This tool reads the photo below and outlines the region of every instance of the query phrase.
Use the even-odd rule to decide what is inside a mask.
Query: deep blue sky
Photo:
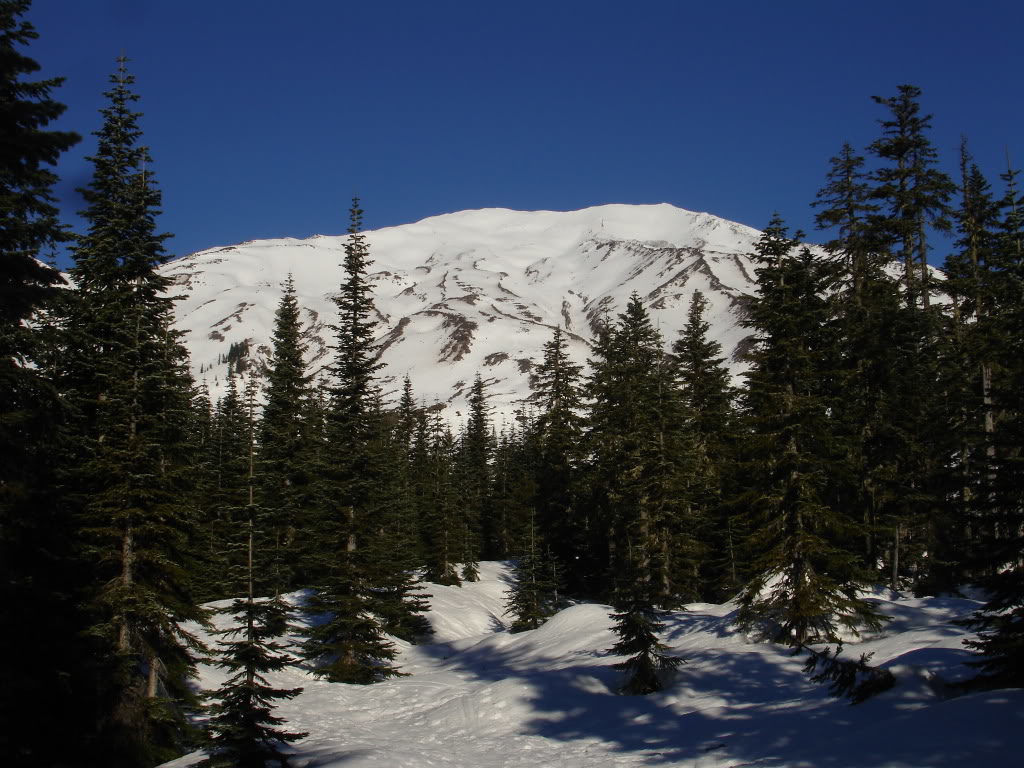
[[[70,107],[60,124],[87,137],[62,163],[60,193],[68,213],[82,207],[73,190],[89,180],[87,163],[114,60],[122,51],[131,59],[145,134],[164,199],[162,227],[176,235],[168,247],[176,255],[248,239],[344,232],[351,195],[362,196],[368,228],[400,224],[455,210],[488,207],[568,210],[604,203],[669,203],[762,227],[776,209],[795,227],[813,229],[811,202],[835,153],[845,139],[861,149],[876,137],[883,112],[869,97],[893,95],[901,82],[924,88],[923,108],[934,115],[932,138],[953,172],[961,133],[995,183],[1008,148],[1017,165],[1024,165],[1022,88],[1024,3],[990,0],[718,1],[654,0],[520,0],[501,4],[478,0],[36,0],[28,17],[41,35],[26,51],[50,74],[68,78],[56,96]]]

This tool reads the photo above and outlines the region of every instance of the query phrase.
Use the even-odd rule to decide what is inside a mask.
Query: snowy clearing
[[[283,687],[305,686],[304,694],[278,708],[289,729],[311,733],[292,747],[292,768],[607,768],[631,766],[686,766],[692,768],[738,768],[742,766],[921,768],[928,766],[1008,766],[1024,752],[1024,690],[1007,690],[948,698],[944,685],[972,674],[962,663],[971,656],[960,644],[967,632],[953,623],[979,606],[974,600],[947,598],[912,599],[880,590],[873,598],[892,619],[881,633],[849,646],[845,656],[873,653],[872,663],[889,668],[897,677],[897,687],[856,707],[830,697],[825,689],[807,682],[802,659],[775,645],[752,643],[730,626],[734,605],[693,604],[666,622],[666,644],[686,661],[666,691],[642,698],[615,694],[620,675],[612,666],[618,659],[605,652],[614,642],[606,605],[579,604],[564,610],[539,629],[511,635],[502,607],[510,570],[506,563],[481,563],[481,582],[457,587],[428,585],[432,607],[429,618],[436,633],[430,644],[413,646],[398,641],[400,666],[409,676],[365,687],[321,682],[298,667],[270,678]],[[214,689],[224,678],[218,669],[202,666],[199,684]],[[196,765],[204,756],[199,752],[165,764],[174,767]]]

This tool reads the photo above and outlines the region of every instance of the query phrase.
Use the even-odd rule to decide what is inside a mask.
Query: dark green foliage
[[[683,482],[693,459],[674,367],[663,352],[661,335],[654,329],[638,296],[633,295],[615,327],[603,331],[594,351],[598,354],[588,386],[590,426],[588,444],[592,457],[588,475],[602,536],[607,539],[607,573],[619,641],[614,652],[634,655],[623,667],[631,674],[624,690],[641,693],[657,690],[657,669],[670,663],[660,651],[656,638],[658,609],[677,604],[681,595],[692,588],[692,547],[687,522],[691,511]]]
[[[417,557],[417,528],[408,472],[406,468],[408,445],[403,443],[404,438],[393,429],[394,415],[385,413],[378,400],[373,406],[378,430],[370,446],[377,454],[376,462],[386,470],[381,473],[376,492],[376,512],[365,540],[365,577],[373,586],[371,611],[381,624],[382,631],[410,642],[431,633],[430,625],[422,615],[429,607],[426,594],[421,592],[418,570],[422,562]]]
[[[693,455],[690,477],[686,481],[692,512],[690,522],[695,528],[694,536],[700,573],[695,589],[703,599],[729,598],[739,589],[741,567],[737,550],[739,521],[736,512],[725,502],[732,494],[731,488],[735,481],[735,456],[738,438],[736,416],[734,409],[735,392],[718,342],[708,338],[709,324],[705,318],[707,302],[700,290],[691,299],[686,325],[672,348],[676,359],[683,407],[688,417],[686,426]]]
[[[567,586],[573,593],[580,594],[593,589],[594,561],[590,531],[591,522],[586,506],[576,503],[576,494],[582,462],[582,439],[585,423],[582,415],[581,366],[569,358],[566,335],[556,326],[551,339],[543,346],[543,359],[534,369],[530,384],[539,411],[530,439],[535,445],[535,506],[539,528],[548,542],[557,561],[566,567]]]
[[[164,259],[163,236],[154,227],[161,195],[154,187],[148,150],[139,144],[138,114],[130,109],[137,96],[129,89],[133,81],[121,58],[103,114],[92,180],[82,194],[89,206],[82,214],[90,226],[75,248],[75,291],[69,297],[62,351],[55,363],[71,414],[67,429],[66,485],[81,527],[80,537],[91,576],[84,588],[94,653],[100,737],[108,764],[147,764],[173,755],[181,745],[182,705],[194,698],[186,685],[199,645],[181,624],[204,616],[189,593],[188,550],[195,513],[189,505],[191,460],[190,447],[192,390],[185,351],[171,327],[173,299],[166,294],[170,282],[155,270]]]
[[[857,661],[839,658],[844,646],[839,642],[834,653],[827,647],[820,651],[803,646],[810,653],[803,669],[813,683],[828,683],[831,695],[849,699],[851,704],[859,704],[871,697],[890,689],[895,685],[895,678],[889,670],[869,666],[871,654],[862,654]]]
[[[345,278],[335,302],[338,308],[335,355],[331,371],[333,378],[323,419],[323,446],[314,465],[317,478],[316,516],[308,533],[317,542],[309,568],[316,581],[307,609],[314,617],[302,654],[318,666],[313,672],[334,682],[368,683],[400,673],[390,663],[395,657],[395,648],[385,637],[379,619],[373,614],[376,597],[374,580],[381,581],[382,571],[394,572],[380,563],[370,564],[375,550],[368,543],[379,532],[374,525],[384,511],[387,484],[380,446],[382,423],[375,374],[379,367],[374,339],[373,301],[366,273],[370,262],[365,235],[361,232],[362,211],[356,198],[350,210],[351,221],[345,245]]]
[[[288,762],[278,746],[282,743],[299,740],[308,734],[278,730],[284,720],[272,714],[276,700],[295,698],[303,689],[283,689],[271,687],[265,675],[285,668],[295,662],[276,639],[289,628],[290,607],[279,595],[267,600],[256,600],[255,595],[261,572],[273,571],[272,559],[265,557],[264,552],[272,552],[272,538],[264,534],[271,517],[255,503],[256,469],[255,377],[250,376],[246,389],[247,442],[246,446],[248,502],[240,514],[233,514],[227,544],[242,556],[229,581],[231,590],[247,595],[244,599],[236,599],[223,613],[233,616],[236,625],[220,632],[218,665],[231,675],[212,696],[216,701],[208,724],[211,732],[211,765],[265,767],[265,760],[274,760],[283,766]]]
[[[644,695],[662,690],[667,676],[685,661],[679,657],[668,655],[666,647],[659,641],[659,634],[663,627],[658,618],[659,614],[652,602],[651,595],[635,589],[626,601],[620,601],[618,609],[612,616],[614,622],[613,629],[620,639],[608,652],[621,656],[629,656],[627,660],[615,665],[616,669],[624,670],[627,678],[621,689],[623,693],[631,695]]]
[[[374,596],[358,568],[351,552],[343,551],[337,554],[337,563],[323,585],[317,588],[305,607],[313,622],[303,646],[302,655],[315,664],[313,674],[333,682],[367,684],[402,674],[391,664],[396,654],[394,645],[384,637],[379,620],[369,612]]]
[[[412,461],[417,477],[425,479],[419,498],[421,534],[425,560],[425,580],[444,585],[456,585],[462,582],[456,567],[462,551],[462,543],[459,535],[461,518],[455,469],[455,442],[450,430],[443,423],[438,413],[421,413],[417,421],[416,450]]]
[[[867,297],[867,282],[880,279],[880,271],[890,257],[886,250],[888,239],[884,229],[879,227],[879,205],[874,202],[874,193],[863,170],[864,158],[856,154],[852,146],[845,142],[838,155],[831,158],[825,186],[819,191],[813,206],[819,209],[815,219],[818,229],[833,231],[834,237],[824,245],[828,252],[841,263],[841,288],[857,307],[863,306]]]
[[[887,108],[891,114],[889,119],[881,121],[883,136],[870,145],[870,152],[888,164],[877,169],[873,176],[875,183],[872,195],[880,203],[881,215],[875,219],[877,238],[895,244],[904,267],[904,288],[907,306],[929,307],[932,282],[927,262],[928,251],[927,225],[944,232],[950,228],[947,204],[955,189],[953,182],[937,168],[937,152],[926,135],[930,126],[931,115],[920,115],[921,88],[910,85],[900,85],[896,96],[887,98],[873,97],[875,102]]]
[[[498,434],[494,449],[492,468],[491,510],[501,529],[506,532],[508,553],[521,553],[529,538],[531,525],[535,523],[536,479],[538,461],[533,422],[530,416],[522,411],[517,411],[511,425],[503,424]]]
[[[240,375],[248,369],[249,365],[250,342],[247,340],[239,342],[235,342],[231,344],[227,353],[221,356],[221,359],[217,362],[224,362],[228,364],[228,375]]]
[[[0,360],[27,353],[32,335],[20,324],[43,304],[61,278],[57,271],[38,262],[48,247],[69,239],[58,219],[52,189],[58,178],[52,170],[61,154],[80,140],[76,133],[44,130],[65,111],[65,106],[51,98],[51,92],[62,84],[63,77],[33,81],[24,79],[39,71],[39,64],[19,50],[38,36],[31,24],[19,18],[29,10],[30,0],[4,0],[0,5],[0,123],[3,129],[3,151],[0,155],[0,323]]]
[[[513,582],[509,590],[505,609],[515,617],[511,628],[512,632],[536,629],[560,608],[561,569],[550,548],[539,539],[535,522],[531,518],[521,557],[515,561]]]
[[[266,398],[259,429],[259,462],[263,505],[270,517],[269,548],[265,554],[273,594],[278,594],[296,587],[295,569],[302,549],[298,539],[304,510],[311,503],[310,438],[307,421],[310,386],[304,359],[306,347],[303,341],[299,308],[293,280],[289,275],[276,311],[271,354],[266,367]]]
[[[879,210],[863,169],[864,162],[847,143],[832,161],[826,185],[818,194],[815,205],[820,209],[816,218],[819,229],[832,229],[836,236],[825,245],[834,265],[836,355],[831,380],[834,431],[845,452],[845,473],[835,476],[835,497],[844,499],[848,515],[861,523],[860,553],[866,564],[874,563],[879,557],[877,537],[886,502],[898,495],[891,489],[891,479],[902,476],[896,470],[903,433],[893,428],[892,413],[901,403],[900,380],[896,373],[899,344],[894,343],[897,326],[902,329],[898,283],[884,271],[891,259],[887,238],[879,224]]]
[[[946,280],[943,286],[950,302],[939,344],[939,372],[936,385],[942,395],[944,429],[935,437],[937,453],[952,459],[936,462],[936,492],[939,502],[929,520],[928,567],[917,590],[927,593],[949,592],[978,575],[979,554],[971,551],[972,528],[976,528],[992,495],[995,449],[996,410],[992,383],[1003,375],[1003,339],[999,326],[996,296],[1001,276],[996,252],[999,209],[984,178],[961,142],[961,206],[954,214],[960,237],[944,265]]]
[[[890,111],[889,119],[881,121],[883,135],[868,148],[883,164],[872,173],[871,197],[880,207],[871,217],[878,251],[903,264],[900,286],[905,311],[874,316],[887,321],[882,327],[871,328],[888,341],[890,359],[885,369],[890,379],[869,394],[882,397],[880,416],[866,462],[875,471],[872,480],[877,501],[875,525],[890,541],[883,558],[894,589],[911,583],[919,587],[936,578],[927,553],[936,547],[944,508],[943,467],[948,450],[943,409],[940,366],[942,327],[941,309],[932,305],[931,298],[935,290],[928,262],[930,231],[950,231],[949,202],[956,185],[937,168],[937,153],[927,136],[931,118],[920,113],[920,88],[903,84],[895,97],[873,99]]]
[[[752,522],[748,546],[755,554],[756,573],[740,594],[739,624],[794,646],[818,640],[836,641],[838,627],[878,626],[877,612],[857,595],[865,577],[853,545],[857,527],[832,494],[833,477],[844,474],[846,453],[832,416],[834,408],[831,380],[836,359],[834,314],[827,296],[835,270],[803,249],[797,254],[798,240],[790,238],[781,220],[776,215],[762,235],[756,254],[759,295],[750,308],[748,324],[759,334],[744,399],[750,443],[748,450],[752,483],[746,494]]]
[[[461,578],[465,581],[478,581],[478,559],[494,559],[507,556],[509,541],[509,532],[504,521],[495,518],[491,502],[492,480],[492,461],[494,449],[484,383],[478,373],[475,379],[468,398],[469,412],[465,428],[460,436],[456,458],[456,469],[460,487],[459,492],[462,508],[462,514],[458,534],[460,538],[460,559],[463,564]]]
[[[210,433],[204,453],[203,483],[208,486],[204,497],[200,499],[196,533],[199,562],[194,574],[197,598],[201,601],[225,599],[238,594],[239,583],[231,584],[232,569],[241,565],[238,554],[228,546],[231,532],[248,504],[249,488],[248,440],[249,422],[235,375],[230,375],[225,390],[210,418]]]
[[[1010,171],[1003,177],[1008,188],[1002,203],[1002,219],[992,261],[998,270],[993,299],[992,321],[999,327],[1002,343],[994,360],[991,396],[995,417],[986,471],[985,495],[978,500],[979,546],[985,557],[977,563],[983,570],[982,582],[990,591],[990,598],[970,623],[978,632],[978,639],[965,643],[983,656],[974,664],[982,671],[976,684],[980,687],[1024,687],[1024,361],[1024,228],[1022,220],[1023,206],[1015,185],[1016,172]]]
[[[654,328],[638,296],[633,295],[615,327],[609,329],[594,350],[599,356],[588,384],[590,429],[588,443],[591,452],[590,483],[601,518],[602,533],[609,545],[607,564],[617,592],[637,577],[652,584],[649,594],[665,605],[675,602],[682,592],[693,587],[677,580],[686,570],[676,561],[692,558],[692,545],[685,531],[691,502],[684,492],[684,478],[692,466],[692,451],[674,367],[663,352],[661,334]]]
[[[62,280],[58,272],[40,262],[51,246],[69,238],[59,223],[52,188],[58,179],[52,169],[62,154],[80,139],[75,133],[45,130],[66,108],[51,97],[62,79],[31,80],[41,67],[22,51],[37,36],[31,24],[21,18],[29,9],[29,0],[0,1],[0,285],[0,595],[5,625],[18,631],[5,632],[0,649],[0,722],[0,751],[9,765],[52,765],[74,755],[90,725],[82,715],[82,692],[77,668],[87,651],[76,636],[81,619],[75,608],[73,585],[76,580],[70,522],[56,502],[55,464],[62,413],[57,392],[44,369],[48,334],[25,322],[52,306]],[[62,740],[51,738],[52,721],[67,724]]]
[[[287,765],[287,759],[280,749],[281,744],[300,740],[306,733],[284,731],[278,728],[285,720],[272,714],[277,701],[290,699],[302,693],[303,688],[285,689],[272,687],[266,677],[267,673],[280,671],[295,662],[276,639],[282,627],[286,625],[290,609],[280,598],[258,601],[250,598],[235,601],[223,612],[233,616],[236,625],[218,633],[226,639],[218,641],[220,648],[217,664],[231,675],[219,689],[210,695],[217,701],[212,707],[209,721],[211,757],[205,765],[244,768],[264,768],[266,761],[275,761],[282,766]]]

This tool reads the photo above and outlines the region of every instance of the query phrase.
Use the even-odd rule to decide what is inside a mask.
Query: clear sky
[[[62,163],[60,193],[68,218],[82,207],[73,190],[87,182],[99,109],[118,55],[125,52],[135,76],[143,127],[164,201],[163,229],[176,234],[168,249],[178,255],[250,239],[344,232],[351,196],[362,197],[368,228],[396,225],[451,211],[487,207],[568,210],[599,204],[667,202],[762,228],[776,209],[795,227],[813,230],[812,200],[843,140],[861,149],[876,137],[884,112],[870,97],[895,95],[897,84],[912,83],[924,89],[923,108],[934,115],[932,138],[953,173],[960,135],[965,133],[980,164],[996,185],[1008,149],[1016,165],[1024,165],[1022,77],[1024,73],[1024,4],[1010,0],[791,0],[616,0],[517,0],[500,4],[485,0],[36,0],[28,16],[41,36],[26,50],[50,74],[68,78],[55,96],[70,107],[60,124],[87,137]]]

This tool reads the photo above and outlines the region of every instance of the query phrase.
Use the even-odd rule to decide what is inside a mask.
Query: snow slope
[[[575,359],[584,363],[596,322],[623,310],[631,291],[639,293],[670,344],[684,324],[691,296],[698,289],[709,299],[708,321],[737,370],[742,364],[735,358],[747,333],[737,322],[741,297],[754,291],[753,270],[749,257],[759,231],[709,215],[662,205],[608,205],[568,212],[490,209],[453,213],[367,233],[379,326],[378,341],[384,345],[382,379],[386,390],[394,393],[407,373],[424,403],[460,411],[475,374],[481,371],[498,414],[509,415],[529,393],[526,374],[557,324],[568,330]],[[255,356],[266,355],[282,282],[292,272],[304,314],[310,363],[318,370],[329,360],[330,326],[337,314],[331,299],[339,291],[345,236],[317,236],[303,240],[290,239],[255,241],[204,251],[168,263],[161,269],[176,280],[178,327],[184,330],[197,380],[206,380],[217,397],[227,375],[223,357],[233,343],[249,341]]]
[[[481,563],[482,582],[461,587],[429,586],[435,636],[430,644],[411,646],[400,642],[400,665],[409,676],[366,687],[324,683],[295,668],[270,678],[284,687],[305,686],[304,694],[278,708],[289,729],[311,732],[308,738],[293,745],[296,768],[604,768],[633,766],[851,768],[997,767],[1018,764],[1024,749],[1024,690],[1010,690],[948,698],[943,684],[967,676],[964,630],[952,622],[977,608],[976,601],[950,598],[911,599],[886,591],[872,597],[892,619],[882,632],[850,647],[848,655],[867,651],[897,676],[896,688],[855,707],[829,697],[824,689],[806,682],[801,659],[774,645],[753,643],[730,626],[734,605],[695,604],[671,617],[664,632],[670,649],[687,660],[666,692],[644,697],[626,697],[613,692],[620,678],[607,651],[614,641],[605,605],[579,604],[562,611],[537,630],[516,634],[507,633],[502,603],[510,574],[506,563]],[[198,682],[209,688],[219,685],[223,674],[204,665]],[[177,767],[195,765],[202,757],[199,753],[165,764]]]

